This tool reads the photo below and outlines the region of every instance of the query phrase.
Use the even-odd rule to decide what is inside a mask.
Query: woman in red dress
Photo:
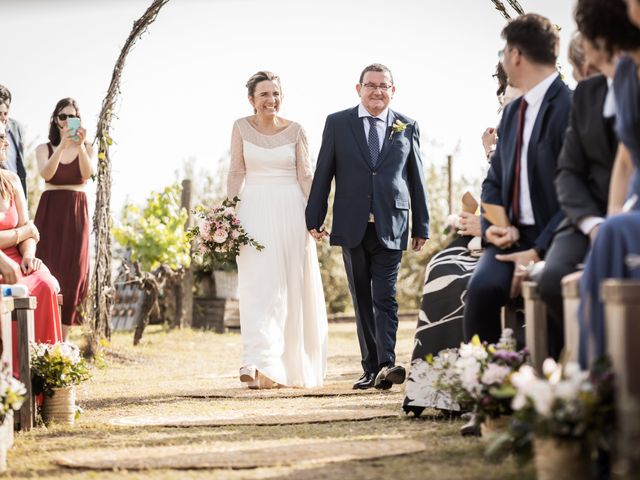
[[[5,126],[0,122],[0,271],[3,275],[2,282],[23,284],[28,288],[29,294],[37,298],[37,307],[34,314],[35,320],[35,341],[41,343],[55,343],[62,340],[61,322],[58,307],[56,290],[58,289],[58,283],[41,260],[35,257],[38,232],[28,218],[28,208],[19,178],[16,174],[4,169],[7,146]],[[18,356],[17,334],[14,322],[13,329],[13,355],[14,377],[18,372]]]
[[[70,328],[83,322],[79,308],[88,293],[89,259],[89,224],[87,202],[84,186],[92,174],[92,146],[85,141],[87,131],[81,127],[73,134],[68,127],[68,118],[81,118],[77,103],[71,97],[58,101],[50,120],[49,142],[38,146],[36,152],[39,172],[46,182],[45,190],[40,199],[35,218],[35,224],[40,232],[41,240],[38,246],[38,254],[58,280],[64,300],[62,308],[62,330],[65,341],[68,339]]]

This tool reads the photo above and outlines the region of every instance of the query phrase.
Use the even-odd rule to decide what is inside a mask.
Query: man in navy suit
[[[404,382],[406,374],[404,367],[395,364],[395,346],[398,323],[396,293],[396,282],[403,250],[408,247],[409,227],[409,214],[411,210],[411,246],[414,251],[421,250],[429,234],[429,220],[422,162],[419,149],[419,130],[416,122],[388,108],[395,90],[391,71],[384,65],[375,64],[365,67],[355,88],[362,102],[356,107],[329,115],[326,122],[314,178],[306,210],[306,226],[317,241],[328,234],[323,228],[332,181],[335,177],[335,196],[330,244],[341,246],[357,321],[357,329],[364,373],[354,384],[354,389],[389,389],[392,385]]]
[[[512,297],[519,296],[521,272],[529,263],[543,259],[553,237],[554,232],[565,216],[559,205],[554,183],[555,172],[569,118],[571,94],[555,69],[559,40],[556,28],[548,19],[536,14],[527,14],[510,21],[501,34],[506,43],[501,53],[501,62],[508,76],[509,83],[523,91],[524,95],[507,106],[499,126],[497,147],[491,159],[491,167],[482,186],[482,203],[502,206],[510,218],[511,226],[501,227],[482,220],[483,235],[488,245],[468,285],[464,322],[464,333],[467,340],[476,334],[488,342],[496,342],[500,335],[500,308]]]
[[[9,117],[9,113],[12,97],[10,91],[2,85],[0,85],[0,122],[4,123],[7,129],[8,141],[6,168],[19,176],[25,196],[27,195],[26,182],[26,170],[24,166],[24,157],[23,134],[22,126],[14,119]]]

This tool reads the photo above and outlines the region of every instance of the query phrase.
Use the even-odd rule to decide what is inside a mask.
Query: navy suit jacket
[[[532,207],[538,235],[534,243],[543,256],[548,249],[556,229],[565,216],[560,208],[554,184],[557,160],[561,150],[569,118],[571,103],[571,91],[558,76],[547,90],[535,121],[528,147],[527,167]],[[482,185],[482,202],[504,206],[508,215],[511,211],[512,193],[515,171],[515,156],[518,119],[518,112],[523,96],[509,104],[505,109],[497,132],[498,138],[497,147],[491,159],[491,165],[487,176]],[[486,219],[482,218],[482,227],[483,235],[490,224]]]
[[[408,248],[409,212],[412,212],[411,237],[429,238],[429,219],[423,167],[419,149],[419,130],[416,122],[390,109],[384,141],[375,169],[371,166],[368,148],[362,119],[358,117],[358,107],[328,115],[326,122],[315,173],[306,211],[306,221],[308,229],[319,229],[323,225],[327,211],[331,182],[335,177],[335,195],[330,244],[353,248],[360,244],[364,236],[370,211],[374,214],[376,231],[380,241],[387,249],[400,250]],[[403,132],[392,132],[391,125],[397,120],[409,124]]]
[[[14,148],[17,153],[16,161],[17,165],[17,174],[21,182],[25,196],[27,195],[26,180],[26,170],[24,166],[24,156],[23,133],[22,126],[15,120],[10,118],[9,121],[8,137]]]

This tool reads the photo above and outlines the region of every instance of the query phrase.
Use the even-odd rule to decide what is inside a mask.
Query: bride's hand
[[[329,236],[329,233],[325,230],[324,229],[319,231],[315,229],[308,230],[312,236],[316,241],[320,241],[325,237]]]

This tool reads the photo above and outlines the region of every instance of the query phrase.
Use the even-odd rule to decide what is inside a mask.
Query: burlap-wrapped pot
[[[560,439],[552,437],[544,438],[540,438],[536,437],[534,440],[535,464],[538,480],[589,480],[591,477],[591,464],[588,452],[580,441]]]
[[[45,395],[42,412],[44,421],[48,424],[52,422],[69,425],[74,424],[76,409],[76,391],[74,386],[69,387],[55,388],[52,397]]]

